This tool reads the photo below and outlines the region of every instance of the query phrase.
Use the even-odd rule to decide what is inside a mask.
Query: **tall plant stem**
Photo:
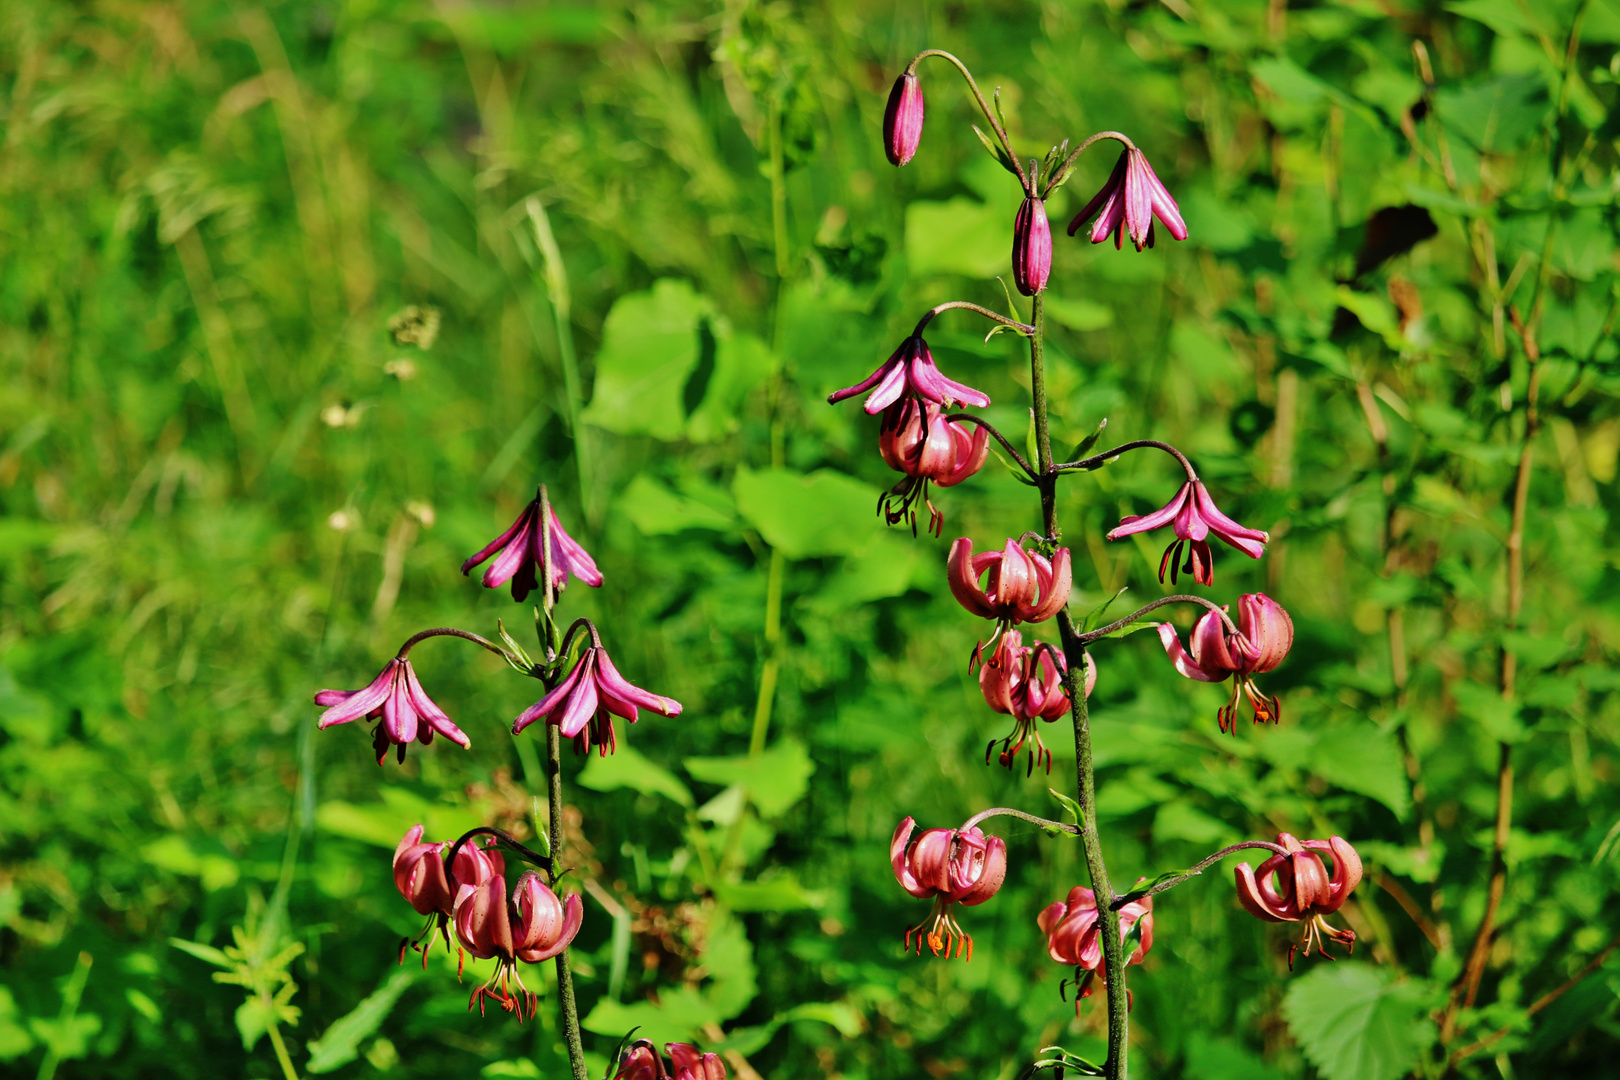
[[[589,1080],[584,1055],[570,960],[570,949],[566,947],[555,957],[563,1032],[568,1051],[573,1080]],[[546,723],[547,740],[548,826],[549,854],[552,861],[551,882],[554,889],[558,874],[556,868],[562,866],[562,783],[560,761],[561,736],[559,725]],[[545,486],[541,485],[542,586],[547,639],[543,646],[551,659],[551,642],[555,640],[552,619],[555,596],[549,495]]]
[[[1063,684],[1071,702],[1076,751],[1077,795],[1085,816],[1079,833],[1100,921],[1105,962],[1108,1021],[1108,1051],[1104,1074],[1108,1080],[1122,1080],[1126,1076],[1128,1023],[1125,966],[1115,894],[1108,875],[1097,827],[1092,745],[1090,737],[1088,704],[1079,674],[1085,670],[1085,646],[1066,608],[1057,615],[1066,664]],[[1053,468],[1044,371],[1044,308],[1042,295],[1036,294],[1032,305],[1031,370],[1036,446],[1043,524],[1047,540],[1056,541],[1059,537],[1056,516],[1056,473]]]

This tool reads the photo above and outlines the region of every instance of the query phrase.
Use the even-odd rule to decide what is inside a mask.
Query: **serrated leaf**
[[[1393,1080],[1406,1074],[1417,1062],[1423,1049],[1433,1041],[1434,1029],[1426,1014],[1425,994],[1413,983],[1397,983],[1389,971],[1350,960],[1320,965],[1299,979],[1287,994],[1283,1010],[1291,1033],[1326,1080]]]

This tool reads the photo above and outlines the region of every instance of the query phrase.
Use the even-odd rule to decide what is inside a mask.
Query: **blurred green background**
[[[1047,1042],[1098,1055],[1100,998],[1077,1021],[1034,924],[1039,908],[1085,880],[1077,847],[1001,818],[1012,868],[998,897],[962,915],[977,944],[971,964],[903,957],[901,935],[927,911],[892,882],[884,847],[900,816],[948,826],[991,804],[1051,814],[1074,769],[1066,720],[1047,729],[1052,779],[982,765],[984,744],[1005,733],[964,664],[982,629],[944,589],[944,550],[958,534],[988,546],[1037,524],[1035,498],[997,464],[943,494],[944,540],[879,526],[876,420],[823,397],[871,371],[931,304],[958,297],[1000,307],[1017,187],[981,150],[962,82],[939,61],[923,67],[929,122],[915,162],[891,169],[878,136],[888,84],[917,49],[954,49],[1000,97],[1024,154],[1107,127],[1130,133],[1181,202],[1192,238],[1139,254],[1057,237],[1049,349],[1055,441],[1068,447],[1106,416],[1111,438],[1169,438],[1190,453],[1226,511],[1275,537],[1262,563],[1218,550],[1213,600],[1264,589],[1294,614],[1295,649],[1262,686],[1284,697],[1283,724],[1219,737],[1213,715],[1225,692],[1177,677],[1151,634],[1106,644],[1094,705],[1102,829],[1116,882],[1180,867],[1233,839],[1342,834],[1360,847],[1368,877],[1338,918],[1362,935],[1353,960],[1286,962],[1294,933],[1242,913],[1226,865],[1159,899],[1153,953],[1132,974],[1136,1077],[1328,1077],[1597,1075],[1616,1057],[1620,854],[1620,604],[1612,524],[1620,422],[1615,233],[1620,7],[1612,0],[725,3],[7,0],[0,19],[0,1070],[19,1076],[279,1076],[269,1022],[300,1075],[561,1076],[551,967],[530,974],[548,996],[536,1024],[468,1014],[451,959],[396,968],[396,942],[419,922],[391,885],[390,848],[412,823],[439,839],[489,821],[531,836],[537,743],[506,732],[537,686],[449,638],[413,653],[426,688],[474,739],[470,752],[441,742],[378,770],[362,724],[314,733],[314,690],[363,686],[407,635],[431,625],[528,632],[529,609],[456,573],[544,482],[608,583],[568,588],[562,613],[596,617],[624,674],[686,707],[624,730],[616,758],[566,761],[573,884],[589,894],[576,957],[595,1072],[626,1030],[729,1048],[734,1076],[1012,1078]],[[1169,459],[1136,455],[1065,484],[1061,507],[1080,609],[1158,597],[1159,538],[1107,544],[1117,517],[1160,504],[1179,482]],[[988,416],[1017,438],[1027,425],[1027,356],[954,312],[929,334],[942,367],[994,397]],[[1472,996],[1461,973],[1488,900],[1502,754],[1513,766],[1499,925]],[[1528,437],[1522,613],[1511,615],[1508,555],[1517,472]],[[1060,230],[1114,165],[1109,146],[1087,156],[1051,209]]]

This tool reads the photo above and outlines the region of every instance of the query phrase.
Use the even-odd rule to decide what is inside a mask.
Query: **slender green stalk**
[[[268,993],[261,992],[268,1018],[266,1030],[286,1080],[299,1080],[298,1074],[293,1064],[277,1023],[269,1013],[271,1006]]]
[[[588,518],[592,518],[589,449],[579,418],[582,408],[582,389],[571,323],[571,293],[565,265],[543,205],[537,197],[531,195],[523,203],[543,259],[547,294],[552,306],[559,352],[564,380],[569,429],[574,439],[581,502]]]
[[[1092,748],[1090,736],[1088,704],[1080,674],[1085,668],[1085,646],[1066,608],[1057,615],[1066,664],[1063,682],[1071,703],[1077,761],[1077,795],[1086,816],[1079,833],[1098,912],[1105,962],[1108,1021],[1108,1052],[1104,1075],[1110,1080],[1122,1080],[1126,1076],[1128,1024],[1125,965],[1115,899],[1098,835]],[[1056,478],[1051,448],[1043,357],[1044,319],[1042,296],[1038,293],[1033,300],[1032,320],[1036,332],[1031,337],[1031,371],[1037,458],[1044,528],[1047,539],[1055,542],[1060,536],[1056,518]]]
[[[91,953],[80,951],[75,968],[64,987],[62,1005],[58,1019],[59,1030],[65,1031],[70,1027],[79,1006],[92,962]],[[52,1080],[60,1061],[57,1052],[53,1046],[48,1048],[37,1074],[37,1080]]]

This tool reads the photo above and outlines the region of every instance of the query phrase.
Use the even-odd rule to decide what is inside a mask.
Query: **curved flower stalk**
[[[639,1039],[624,1051],[613,1080],[726,1080],[727,1073],[723,1062],[718,1054],[701,1052],[689,1043],[665,1043],[665,1052],[668,1056],[667,1067],[650,1040]]]
[[[976,826],[965,829],[929,829],[911,843],[915,820],[909,815],[899,823],[891,841],[891,866],[900,885],[913,896],[935,900],[928,919],[906,931],[905,950],[911,951],[913,934],[919,955],[925,942],[935,956],[956,956],[971,960],[973,939],[957,923],[951,911],[953,905],[976,906],[991,898],[999,889],[1006,875],[1006,845],[999,837],[987,837]]]
[[[1154,246],[1154,217],[1160,221],[1176,240],[1186,240],[1188,232],[1177,203],[1157,177],[1143,152],[1133,145],[1127,145],[1105,185],[1071,221],[1067,231],[1072,237],[1093,214],[1098,214],[1088,237],[1094,245],[1112,237],[1118,251],[1127,233],[1137,251]]]
[[[1163,582],[1168,568],[1173,584],[1177,582],[1179,573],[1190,573],[1199,585],[1213,585],[1212,555],[1206,537],[1212,534],[1255,560],[1261,557],[1269,540],[1269,533],[1244,527],[1226,516],[1218,509],[1201,481],[1193,479],[1186,482],[1165,506],[1151,514],[1124,517],[1118,526],[1106,535],[1111,540],[1172,525],[1177,539],[1166,549],[1159,568],[1159,581]],[[1181,559],[1184,547],[1186,555],[1185,565]]]
[[[382,720],[373,731],[373,739],[377,762],[381,766],[391,744],[395,747],[398,763],[404,762],[408,745],[413,741],[430,744],[436,732],[465,749],[470,746],[470,740],[424,692],[404,652],[410,647],[408,643],[402,654],[391,660],[369,685],[358,691],[323,689],[314,694],[315,704],[327,707],[318,719],[317,726],[322,729],[363,718]]]
[[[886,155],[890,163],[898,167],[908,164],[918,149],[924,123],[925,105],[919,79],[913,71],[906,71],[896,79],[886,105],[883,124],[883,133]]]
[[[952,594],[967,611],[980,617],[997,620],[1001,627],[1046,621],[1066,607],[1072,587],[1072,569],[1069,548],[1059,548],[1050,560],[1038,552],[1027,551],[1009,537],[1003,549],[974,554],[972,540],[964,537],[953,542],[947,561],[948,581]]]
[[[542,498],[538,495],[525,508],[513,524],[488,545],[465,561],[460,570],[464,575],[493,556],[494,560],[485,570],[481,581],[486,588],[497,588],[510,581],[513,600],[521,602],[538,587],[538,573],[545,560],[546,530],[549,535],[553,590],[562,591],[570,574],[588,586],[599,587],[604,580],[591,556],[562,527],[554,506],[548,506],[547,529],[541,530]]]
[[[1015,722],[1013,731],[1001,741],[1002,748],[998,760],[1003,767],[1011,768],[1020,750],[1030,743],[1026,776],[1040,762],[1050,774],[1052,756],[1040,736],[1035,721],[1053,722],[1069,710],[1070,701],[1062,686],[1062,674],[1067,668],[1061,653],[1050,645],[1039,643],[1032,647],[1023,647],[1021,632],[1014,630],[1004,631],[991,656],[980,666],[979,679],[982,695],[993,710],[1012,716]],[[1089,697],[1095,686],[1097,675],[1095,663],[1088,654],[1086,658],[1085,693]],[[986,750],[987,765],[997,742],[992,739]]]
[[[1275,854],[1262,862],[1256,872],[1245,862],[1234,868],[1238,898],[1248,912],[1263,920],[1277,922],[1305,922],[1302,939],[1288,951],[1290,969],[1297,948],[1308,958],[1314,946],[1321,955],[1333,959],[1324,949],[1323,935],[1352,950],[1357,936],[1352,929],[1331,927],[1322,916],[1337,912],[1362,878],[1362,863],[1356,850],[1341,837],[1301,842],[1288,833],[1278,833],[1277,842],[1288,854]],[[1334,867],[1330,878],[1319,853],[1330,855]]]
[[[563,736],[574,740],[576,753],[588,754],[594,744],[602,757],[614,751],[617,737],[611,716],[616,715],[635,724],[641,707],[671,718],[680,715],[683,706],[677,701],[651,693],[628,682],[616,669],[606,651],[599,642],[585,649],[571,672],[539,701],[517,717],[512,728],[514,736],[541,718],[558,727]]]
[[[980,471],[988,455],[988,432],[977,426],[971,433],[963,424],[945,419],[938,406],[904,398],[884,411],[879,438],[880,455],[890,467],[907,475],[879,497],[879,509],[890,526],[909,519],[915,532],[917,502],[923,503],[929,511],[929,531],[937,536],[942,529],[944,517],[927,496],[930,482],[942,487],[954,486]]]
[[[1263,593],[1241,595],[1238,602],[1237,634],[1231,633],[1217,612],[1209,611],[1196,622],[1189,637],[1191,651],[1184,650],[1174,627],[1167,623],[1157,625],[1161,641],[1178,672],[1195,681],[1219,682],[1233,676],[1234,684],[1228,703],[1217,712],[1221,733],[1234,733],[1239,693],[1246,695],[1254,709],[1254,723],[1280,723],[1281,707],[1279,698],[1266,695],[1256,687],[1251,676],[1271,671],[1285,658],[1293,643],[1293,623],[1285,610]]]
[[[422,941],[436,932],[442,936],[448,952],[451,944],[447,925],[453,913],[455,897],[446,872],[445,858],[448,842],[422,842],[423,826],[418,824],[407,831],[396,848],[393,860],[393,871],[396,888],[418,913],[429,917],[427,924],[415,937],[402,940],[399,952],[402,963],[407,946],[421,951],[424,970],[431,939],[423,946]],[[504,857],[491,840],[488,848],[480,848],[472,843],[463,843],[456,852],[453,874],[457,884],[480,885],[492,877],[504,874]]]
[[[1093,979],[1106,985],[1108,973],[1099,931],[1099,913],[1093,890],[1077,886],[1071,889],[1066,900],[1054,902],[1043,909],[1037,918],[1039,929],[1047,936],[1049,954],[1054,961],[1074,967],[1077,992],[1076,1011],[1078,1016],[1081,999],[1091,996]],[[1140,940],[1125,962],[1125,966],[1141,963],[1153,943],[1152,897],[1144,897],[1125,904],[1119,910],[1121,942],[1128,941],[1135,926],[1140,921]]]
[[[537,963],[559,954],[573,939],[581,926],[583,909],[579,895],[570,895],[565,903],[530,870],[520,877],[508,907],[504,876],[498,873],[477,884],[462,884],[458,890],[452,917],[458,942],[478,959],[497,959],[496,970],[488,981],[473,991],[468,1010],[477,1004],[482,1015],[485,999],[497,1001],[506,1010],[515,1013],[520,1021],[534,1013],[538,997],[524,985],[516,962]]]
[[[827,399],[830,405],[871,390],[863,406],[868,414],[877,415],[905,396],[945,408],[959,404],[982,407],[990,405],[990,397],[977,390],[946,378],[936,365],[926,342],[919,333],[904,340],[889,358],[864,380],[850,387],[836,391]]]

